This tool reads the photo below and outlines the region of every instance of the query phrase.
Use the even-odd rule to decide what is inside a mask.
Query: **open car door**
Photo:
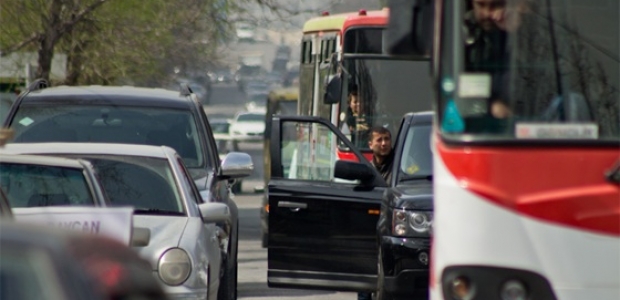
[[[376,291],[377,257],[376,225],[379,217],[381,197],[387,185],[379,173],[338,129],[328,121],[317,117],[283,116],[274,116],[272,120],[271,141],[271,178],[268,184],[267,196],[269,205],[268,228],[268,286],[273,287],[351,291]],[[359,162],[337,160],[336,147],[352,149]]]

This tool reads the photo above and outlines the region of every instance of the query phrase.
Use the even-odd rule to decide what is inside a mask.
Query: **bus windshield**
[[[527,141],[539,140],[570,141],[581,140],[618,143],[620,138],[619,49],[619,13],[617,1],[606,1],[608,7],[602,7],[600,2],[557,0],[543,1],[505,0],[497,9],[503,18],[485,18],[484,10],[476,5],[476,0],[471,6],[461,8],[463,30],[454,32],[454,37],[445,36],[442,43],[455,43],[455,53],[443,48],[442,58],[456,58],[456,70],[450,70],[449,64],[442,64],[441,86],[443,98],[439,104],[441,131],[445,137],[463,140],[517,139]]]
[[[432,98],[429,61],[393,60],[382,58],[345,58],[344,63],[345,73],[339,117],[339,127],[360,150],[368,149],[368,130],[374,126],[382,126],[388,128],[394,137],[398,134],[398,126],[404,114],[408,112],[424,111],[431,110]],[[358,97],[351,97],[356,93]]]

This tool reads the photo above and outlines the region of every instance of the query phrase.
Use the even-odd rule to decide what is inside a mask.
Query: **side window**
[[[182,170],[181,179],[182,179],[182,183],[185,189],[189,190],[189,196],[191,201],[197,204],[203,203],[199,192],[198,191],[188,170],[187,170],[183,161],[180,157],[177,157],[177,161],[180,166]]]
[[[211,165],[211,167],[219,168],[220,163],[216,145],[213,136],[213,132],[211,128],[204,110],[199,108],[199,116],[198,116],[201,120],[202,126],[205,126],[206,131],[204,135],[205,143],[207,146],[207,151],[206,156],[208,157],[208,161]]]
[[[290,121],[281,122],[281,133],[282,137],[280,155],[282,162],[282,173],[284,178],[301,180],[345,182],[344,180],[338,179],[334,176],[335,165],[338,160],[336,148],[337,144],[341,142],[337,135],[328,127],[325,124],[317,123]]]

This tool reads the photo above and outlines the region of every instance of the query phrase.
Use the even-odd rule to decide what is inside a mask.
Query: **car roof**
[[[161,88],[153,88],[126,86],[104,86],[92,85],[90,86],[61,86],[46,88],[30,92],[21,100],[28,103],[37,102],[86,102],[95,104],[134,105],[142,105],[172,107],[188,107],[191,98],[181,95],[180,91],[174,91]]]
[[[54,157],[34,155],[17,155],[17,153],[10,153],[12,152],[4,153],[7,151],[0,150],[0,154],[2,154],[2,158],[0,161],[2,163],[10,163],[21,164],[38,165],[69,168],[84,169],[84,167],[78,159],[63,158],[59,157]]]
[[[413,124],[414,123],[432,123],[434,112],[432,111],[424,111],[422,112],[411,112],[406,114],[405,116],[409,116],[412,117]]]
[[[168,154],[175,153],[172,148],[165,146],[157,146],[126,144],[97,143],[12,143],[6,145],[4,151],[11,153],[47,154],[80,154],[103,155],[111,155],[134,156],[166,159]]]

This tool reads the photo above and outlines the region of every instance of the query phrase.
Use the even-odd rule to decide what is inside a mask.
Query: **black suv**
[[[432,179],[432,160],[430,140],[432,128],[432,112],[407,113],[402,119],[398,133],[394,139],[394,160],[391,181],[387,183],[359,150],[330,121],[316,117],[288,116],[273,116],[270,131],[270,178],[267,186],[268,220],[268,283],[269,287],[304,288],[378,293],[379,299],[391,299],[402,296],[415,299],[428,299],[430,240],[433,206]],[[358,162],[338,159],[332,145],[337,145],[353,152]]]
[[[182,157],[192,176],[204,201],[227,203],[233,220],[226,224],[219,224],[222,249],[225,259],[224,273],[220,284],[219,295],[220,300],[236,299],[237,281],[238,209],[231,197],[230,184],[236,178],[250,175],[253,167],[250,156],[244,153],[229,153],[225,160],[230,160],[221,164],[213,134],[206,115],[199,101],[187,86],[182,86],[180,92],[151,88],[99,86],[63,86],[47,88],[45,82],[37,81],[18,97],[10,110],[4,125],[14,129],[14,143],[51,142],[78,142],[164,145],[172,147]],[[232,163],[236,169],[224,176],[220,170],[224,163]]]

